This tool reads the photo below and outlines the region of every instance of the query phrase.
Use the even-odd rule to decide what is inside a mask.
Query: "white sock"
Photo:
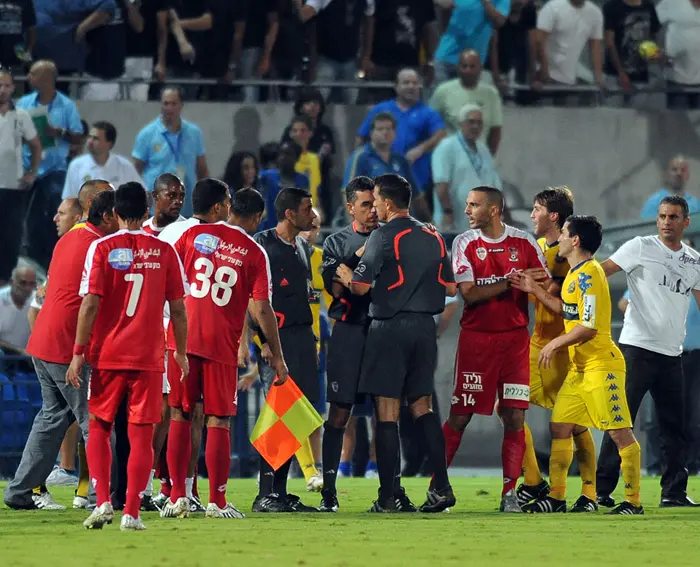
[[[189,499],[193,498],[193,494],[192,492],[194,481],[194,477],[191,477],[186,479],[186,497]]]
[[[153,492],[153,483],[155,475],[155,469],[152,469],[150,473],[146,488],[145,487],[144,494],[146,496],[152,496]]]

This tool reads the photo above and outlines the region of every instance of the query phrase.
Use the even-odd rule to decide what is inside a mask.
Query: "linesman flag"
[[[323,420],[295,383],[290,375],[286,382],[279,386],[272,386],[268,394],[250,438],[250,442],[275,471],[294,455],[301,446],[302,442],[309,437],[311,433],[322,425]]]

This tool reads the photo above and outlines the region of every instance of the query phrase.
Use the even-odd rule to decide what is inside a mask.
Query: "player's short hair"
[[[209,213],[216,204],[222,204],[230,193],[229,188],[223,181],[213,178],[205,178],[198,181],[195,185],[192,195],[193,214],[204,215]]]
[[[117,137],[117,132],[116,128],[112,123],[105,121],[98,121],[93,123],[92,127],[103,131],[105,135],[106,140],[113,145],[115,144]]]
[[[462,123],[467,120],[469,114],[473,112],[478,112],[483,118],[483,110],[478,104],[468,103],[461,107],[458,114],[458,122]]]
[[[163,95],[168,92],[171,91],[178,95],[179,100],[181,103],[184,102],[183,93],[181,88],[177,86],[172,85],[168,85],[161,89],[159,99],[162,99]]]
[[[504,213],[505,209],[505,200],[502,191],[494,187],[488,186],[478,186],[471,189],[471,191],[478,192],[486,194],[487,198],[489,204],[497,207],[500,213]]]
[[[286,187],[281,190],[277,196],[274,203],[275,211],[278,221],[283,221],[286,217],[286,211],[289,210],[298,211],[304,199],[313,197],[308,190],[294,187]]]
[[[686,199],[679,195],[670,195],[663,198],[658,206],[665,205],[671,205],[678,206],[681,208],[684,219],[689,217],[689,207]]]
[[[148,210],[148,203],[146,193],[146,189],[138,182],[128,182],[119,186],[115,193],[115,200],[114,209],[116,214],[122,219],[126,221],[137,221],[143,219]]]
[[[95,226],[99,226],[102,221],[105,214],[112,215],[115,207],[115,191],[103,191],[94,197],[91,203],[87,219],[89,223]]]
[[[313,132],[313,123],[312,119],[308,116],[303,114],[299,114],[292,119],[290,123],[290,127],[293,127],[295,124],[300,123],[306,125],[309,130]]]
[[[82,215],[82,208],[78,199],[76,198],[67,198],[65,200],[66,204],[69,209],[70,213],[77,215]]]
[[[247,187],[234,192],[231,199],[231,213],[236,216],[245,219],[253,218],[256,215],[263,213],[265,208],[265,200],[260,192],[253,188]]]
[[[565,186],[550,187],[536,194],[534,198],[534,203],[538,204],[545,207],[549,213],[554,213],[558,214],[557,223],[560,229],[561,229],[569,216],[573,215],[573,196],[571,191]]]
[[[78,198],[83,214],[88,213],[88,203],[93,200],[98,193],[107,190],[114,190],[114,188],[109,181],[102,179],[91,179],[83,183],[79,189]]]
[[[379,194],[382,198],[391,200],[398,209],[408,209],[410,205],[412,190],[410,183],[403,177],[397,174],[392,173],[388,173],[376,177],[374,180],[374,186],[379,189]]]
[[[262,168],[266,168],[270,166],[276,167],[277,160],[279,155],[280,147],[278,142],[267,142],[260,147],[259,152],[259,160]]]
[[[364,176],[358,176],[351,179],[345,189],[346,203],[355,203],[357,193],[366,191],[373,192],[375,183],[370,177]]]
[[[397,123],[396,119],[391,113],[387,112],[380,112],[373,117],[371,124],[371,131],[373,131],[377,123],[382,122],[391,122],[394,129],[396,129]]]
[[[603,232],[601,224],[595,216],[589,215],[572,215],[567,219],[566,223],[568,227],[568,232],[570,237],[578,236],[580,241],[580,248],[592,254],[596,252],[601,245]]]
[[[159,193],[168,189],[168,187],[172,184],[178,185],[184,188],[184,182],[178,177],[174,174],[170,173],[164,173],[159,175],[154,182],[153,191],[155,193]]]

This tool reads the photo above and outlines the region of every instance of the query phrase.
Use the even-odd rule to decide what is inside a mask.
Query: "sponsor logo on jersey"
[[[503,398],[504,400],[508,399],[520,401],[529,402],[530,396],[530,389],[529,385],[511,384],[505,383],[503,386]]]
[[[508,273],[502,276],[490,275],[492,276],[481,278],[477,278],[476,282],[478,286],[479,285],[485,285],[493,283],[497,283],[506,279],[507,279],[508,275],[519,272],[514,267]]]
[[[688,264],[695,265],[700,264],[700,260],[698,259],[693,258],[684,252],[679,259],[680,262],[684,264]]]
[[[212,254],[218,249],[220,239],[213,235],[204,233],[197,236],[194,241],[194,246],[196,250],[202,253],[207,255]]]
[[[366,264],[362,263],[361,263],[357,266],[356,271],[361,274],[365,272],[367,267]]]
[[[462,389],[468,391],[483,391],[482,376],[480,373],[470,372],[463,372],[462,375],[463,380],[462,385]]]
[[[569,294],[570,293],[574,293],[575,292],[576,282],[572,280],[567,290]]]
[[[510,255],[509,260],[512,262],[517,262],[519,259],[519,253],[518,249],[513,247],[509,247],[509,253]]]
[[[480,247],[476,249],[476,254],[479,260],[483,261],[486,257],[487,255],[487,251],[484,247]]]
[[[614,422],[619,423],[624,422],[624,418],[620,415],[616,415],[613,420]]]
[[[595,325],[596,313],[596,295],[584,295],[584,304],[583,323],[593,326]]]
[[[465,273],[469,270],[468,266],[462,265],[460,265],[457,270],[457,275],[461,275]]]
[[[578,308],[577,304],[573,304],[562,302],[562,318],[566,320],[578,320],[579,318]]]
[[[489,254],[490,253],[501,253],[505,251],[505,249],[503,248],[492,248],[488,249]]]
[[[578,276],[578,285],[580,290],[584,295],[592,286],[591,282],[592,276],[585,273],[580,273]]]
[[[130,268],[133,263],[133,252],[131,249],[122,248],[111,250],[108,257],[108,262],[111,266],[113,268],[117,270],[126,270]]]

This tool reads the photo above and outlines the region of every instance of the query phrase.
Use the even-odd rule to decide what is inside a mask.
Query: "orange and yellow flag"
[[[323,420],[290,376],[285,383],[279,386],[272,386],[250,437],[250,442],[275,471],[294,455],[301,446],[302,442],[314,431],[323,424]]]

